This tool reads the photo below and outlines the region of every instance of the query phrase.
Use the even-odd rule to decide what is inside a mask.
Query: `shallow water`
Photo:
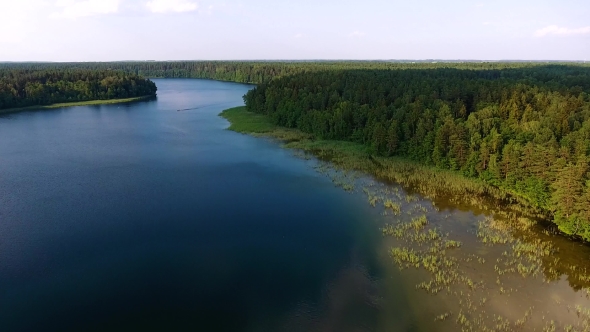
[[[399,241],[382,236],[380,227],[406,218],[382,215],[383,209],[371,207],[362,192],[348,193],[334,185],[329,177],[317,171],[318,161],[300,159],[276,143],[224,130],[229,123],[216,115],[224,109],[242,104],[242,95],[252,86],[214,81],[170,79],[157,81],[158,100],[127,104],[67,108],[0,116],[0,331],[127,331],[131,330],[298,331],[387,331],[456,330],[457,303],[453,295],[431,295],[414,287],[427,274],[418,269],[399,270],[388,254],[389,247],[400,245]],[[557,318],[569,323],[575,313],[554,310],[557,302],[587,304],[583,286],[566,266],[580,265],[588,259],[589,248],[547,235],[560,246],[563,265],[556,280],[546,284],[539,278],[505,279],[506,289],[521,288],[525,296],[497,294],[492,286],[487,287],[488,310],[517,320],[535,301],[535,320],[545,311],[552,311]],[[499,257],[506,248],[484,245],[476,238],[477,222],[485,217],[476,209],[459,206],[436,211],[430,201],[420,198],[430,222],[464,243],[458,256],[474,253]],[[493,266],[468,264],[461,268],[485,281],[496,280]],[[451,311],[447,320],[435,323],[433,317]],[[547,323],[540,318],[529,326],[538,329]],[[416,202],[404,203],[403,213],[410,211]]]

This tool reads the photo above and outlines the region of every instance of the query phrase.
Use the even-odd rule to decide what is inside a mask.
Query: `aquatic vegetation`
[[[384,206],[386,209],[390,209],[394,214],[399,215],[401,211],[401,205],[398,203],[396,203],[389,199],[388,199],[384,201]]]
[[[446,241],[445,242],[445,249],[459,248],[461,246],[461,242],[452,240],[448,240]]]
[[[375,207],[377,202],[378,202],[378,197],[372,196],[369,197],[369,202],[371,205],[371,206]]]
[[[504,223],[500,223],[493,218],[487,218],[483,221],[479,222],[478,227],[477,233],[477,237],[484,243],[488,244],[504,244],[509,242],[512,238],[509,232]]]
[[[449,312],[446,313],[436,316],[438,317],[435,317],[435,321],[443,321],[450,317],[453,314]]]
[[[473,180],[458,177],[456,173],[431,169],[404,160],[371,156],[364,147],[351,142],[321,141],[304,138],[291,141],[284,146],[315,155],[319,160],[314,168],[344,190],[352,192],[358,187],[370,206],[381,209],[388,223],[382,227],[382,234],[394,240],[388,252],[393,262],[400,270],[413,269],[421,271],[415,283],[416,290],[447,298],[457,306],[444,314],[431,317],[435,322],[455,324],[463,331],[511,331],[526,330],[531,327],[572,331],[590,331],[588,324],[583,322],[588,311],[570,309],[576,316],[561,322],[545,312],[535,311],[533,307],[522,312],[523,316],[507,317],[490,309],[497,298],[510,299],[519,293],[514,280],[540,280],[548,283],[558,280],[565,273],[571,285],[580,290],[590,300],[590,275],[585,268],[563,259],[553,241],[559,234],[552,229],[540,229],[535,218],[543,215],[498,190]],[[454,213],[445,211],[449,206],[466,206],[487,215],[478,220],[465,246],[462,238],[456,238],[445,230],[446,223],[455,224]],[[359,171],[375,176],[378,181],[359,175]],[[424,202],[425,198],[433,201],[432,208]]]
[[[416,289],[425,291],[431,294],[438,294],[443,292],[456,297],[460,309],[454,321],[463,331],[514,331],[524,329],[533,317],[533,308],[529,308],[521,318],[512,320],[497,314],[491,315],[487,314],[485,308],[489,302],[487,295],[490,289],[496,288],[498,296],[509,296],[518,290],[506,286],[501,278],[518,275],[523,278],[532,278],[543,275],[544,261],[555,253],[555,249],[550,242],[532,237],[515,238],[510,232],[516,229],[520,231],[529,231],[532,226],[529,220],[522,218],[509,221],[488,217],[480,222],[475,235],[484,246],[503,246],[505,252],[492,262],[497,275],[495,287],[482,280],[477,280],[471,275],[465,273],[465,265],[473,261],[486,266],[486,258],[480,255],[470,254],[460,259],[461,253],[453,254],[453,250],[460,250],[462,243],[453,239],[429,222],[425,215],[420,215],[409,220],[387,225],[382,229],[384,235],[401,240],[405,245],[392,248],[390,253],[396,265],[402,269],[412,268],[427,271],[429,276],[424,280],[417,282]],[[559,324],[547,320],[545,326],[550,329]],[[442,321],[450,316],[446,314],[434,318],[435,321]],[[582,316],[580,309],[578,316]],[[579,331],[574,328],[570,331]],[[584,325],[580,323],[577,328]]]
[[[421,204],[415,204],[412,208],[412,212],[425,213],[429,212],[428,211],[427,207],[426,207]]]
[[[404,241],[414,248],[402,247],[396,247],[392,249],[391,254],[395,262],[402,268],[422,268],[431,273],[432,277],[430,280],[419,283],[416,287],[427,291],[434,294],[446,289],[453,283],[462,280],[457,270],[457,259],[446,255],[447,250],[460,247],[460,243],[457,241],[449,240],[439,231],[433,228],[425,229],[428,224],[428,220],[425,215],[413,219],[409,222],[401,223],[394,225],[389,225],[383,228],[383,233],[397,238]]]
[[[427,217],[423,215],[423,216],[412,219],[412,221],[405,223],[399,223],[395,225],[388,225],[383,228],[383,234],[393,236],[399,239],[403,238],[407,235],[406,232],[411,229],[415,231],[413,235],[417,236],[419,231],[423,230],[428,223]],[[430,230],[428,237],[425,236],[424,241],[428,238],[437,239],[439,238],[439,234],[434,230]]]
[[[440,225],[432,224],[426,214],[438,212],[435,208],[430,210],[422,203],[404,204],[418,199],[407,200],[398,187],[362,183],[362,191],[370,205],[376,207],[378,202],[383,202],[382,208],[387,218],[394,218],[394,222],[386,225],[382,229],[382,233],[399,241],[399,245],[394,245],[389,251],[392,260],[401,269],[417,269],[427,272],[427,278],[416,281],[415,288],[433,295],[444,293],[448,296],[455,296],[459,305],[459,313],[454,319],[463,331],[515,331],[525,329],[530,323],[534,313],[533,308],[529,308],[522,317],[510,319],[501,315],[488,313],[486,309],[490,302],[489,297],[502,296],[509,297],[519,291],[513,287],[507,287],[506,282],[516,277],[525,278],[535,278],[550,274],[558,275],[557,268],[562,269],[563,263],[554,255],[557,250],[550,241],[538,238],[532,233],[537,224],[529,218],[507,213],[511,218],[503,218],[501,212],[495,217],[489,216],[478,222],[474,235],[484,247],[503,247],[501,254],[491,259],[481,255],[461,253],[463,243],[443,232]],[[475,275],[465,274],[465,268],[472,262],[484,267],[490,265],[497,275],[495,282],[489,283]],[[348,172],[338,167],[323,166],[329,169],[325,171],[328,177],[341,179],[350,177],[342,175],[335,176],[332,172]],[[590,280],[586,270],[570,266],[571,271],[579,270],[577,274],[580,281]],[[451,315],[447,313],[433,318],[436,323],[446,321]],[[572,324],[572,331],[578,331],[580,325]],[[566,327],[554,322],[555,327]],[[443,219],[453,217],[449,213]],[[551,326],[550,320],[546,320],[547,326]]]

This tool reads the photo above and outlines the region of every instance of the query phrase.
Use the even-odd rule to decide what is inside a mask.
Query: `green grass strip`
[[[82,106],[100,105],[113,104],[126,103],[148,99],[154,97],[150,95],[151,96],[144,96],[129,98],[120,99],[98,100],[84,101],[64,103],[60,103],[48,105],[41,105],[31,106],[19,108],[15,108],[0,110],[0,114],[7,113],[12,113],[33,110],[43,110],[61,108],[67,107]]]

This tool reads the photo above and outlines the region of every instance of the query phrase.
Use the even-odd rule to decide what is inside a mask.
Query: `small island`
[[[103,104],[123,103],[151,98],[156,95],[157,87],[152,81],[135,74],[109,70],[77,69],[60,70],[44,69],[38,70],[34,69],[4,68],[0,70],[0,113],[9,113],[34,109],[46,109],[71,106],[79,106]]]

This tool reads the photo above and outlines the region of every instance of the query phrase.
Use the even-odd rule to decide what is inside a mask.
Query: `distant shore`
[[[156,96],[150,95],[145,96],[135,97],[130,98],[118,99],[97,100],[63,103],[59,103],[48,105],[42,105],[30,106],[19,108],[4,109],[0,109],[0,114],[12,113],[31,110],[40,110],[60,108],[66,107],[83,106],[114,104],[125,103],[143,100],[150,99]]]

